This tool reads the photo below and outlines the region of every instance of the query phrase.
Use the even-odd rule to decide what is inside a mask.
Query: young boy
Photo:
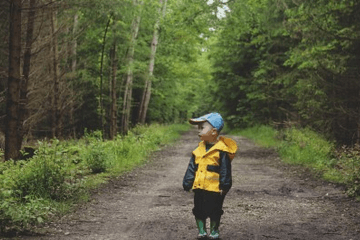
[[[231,165],[231,161],[234,157],[237,150],[236,142],[229,138],[218,136],[224,125],[223,119],[219,113],[210,113],[201,117],[189,120],[190,124],[198,125],[198,133],[201,141],[196,149],[192,152],[192,156],[183,180],[183,187],[185,191],[189,191],[193,188],[194,196],[194,205],[193,212],[199,232],[198,237],[199,239],[207,237],[206,226],[206,219],[210,217],[210,239],[219,239],[219,231],[220,219],[223,212],[222,208],[224,199],[226,194],[232,186]]]

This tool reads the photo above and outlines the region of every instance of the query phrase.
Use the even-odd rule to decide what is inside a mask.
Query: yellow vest
[[[227,152],[231,161],[233,159],[237,150],[237,146],[235,141],[229,138],[224,137],[220,136],[218,142],[206,152],[206,146],[204,141],[200,142],[198,147],[193,152],[195,158],[195,162],[198,166],[195,177],[192,189],[201,189],[214,192],[220,192],[219,186],[220,182],[220,174],[216,172],[208,170],[208,165],[218,167],[220,166],[220,151]]]

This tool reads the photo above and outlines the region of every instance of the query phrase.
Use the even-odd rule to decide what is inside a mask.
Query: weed
[[[234,130],[230,133],[239,134],[254,140],[258,144],[265,147],[273,147],[279,154],[282,159],[287,163],[301,165],[321,174],[325,180],[333,182],[346,184],[347,188],[347,192],[349,196],[360,196],[360,144],[353,147],[343,147],[336,149],[334,144],[310,129],[306,129],[289,128],[281,131],[277,131],[268,126],[257,126],[243,130]]]
[[[83,138],[77,141],[73,140],[61,142],[55,139],[50,142],[38,142],[39,146],[33,158],[26,161],[15,161],[0,162],[0,232],[9,229],[24,229],[43,222],[59,214],[66,212],[75,202],[89,200],[88,190],[94,188],[107,181],[108,178],[117,176],[123,172],[129,170],[143,162],[151,151],[159,150],[160,145],[168,144],[178,137],[179,133],[188,129],[189,125],[163,125],[155,124],[148,126],[137,126],[125,136],[117,135],[114,141],[103,141],[101,132],[97,131],[91,133],[87,132]]]

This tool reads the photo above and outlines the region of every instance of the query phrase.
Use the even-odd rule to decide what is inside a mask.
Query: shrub
[[[334,165],[337,174],[341,173],[343,182],[347,184],[348,188],[347,193],[351,196],[360,196],[360,145],[357,145],[350,147],[343,146],[335,152],[336,159],[338,160]]]
[[[95,144],[90,146],[86,154],[85,154],[87,166],[90,168],[93,173],[98,173],[105,172],[107,168],[107,159],[108,157],[102,145],[100,144]]]
[[[117,176],[122,172],[130,169],[143,161],[150,152],[159,149],[159,145],[169,143],[174,139],[178,137],[180,132],[188,129],[189,125],[173,125],[167,126],[154,124],[149,126],[137,126],[125,136],[118,135],[114,141],[103,141],[100,131],[88,133],[79,141],[65,141],[61,142],[55,139],[48,143],[39,142],[39,146],[35,156],[27,161],[15,161],[0,162],[0,231],[10,228],[23,228],[40,223],[67,208],[74,202],[86,198],[87,189],[93,188],[106,181],[108,177]]]
[[[283,159],[290,163],[294,163],[298,164],[307,165],[320,168],[326,167],[329,163],[329,159],[331,158],[331,153],[334,147],[334,145],[315,132],[309,129],[301,129],[291,128],[284,131],[285,140],[280,144],[278,148],[279,152]]]
[[[79,175],[80,172],[76,171],[71,160],[64,155],[63,148],[58,140],[53,140],[51,147],[48,146],[43,143],[39,143],[40,145],[35,156],[29,161],[17,161],[12,167],[7,169],[3,174],[12,178],[12,183],[7,185],[11,186],[10,190],[12,190],[15,197],[25,202],[28,196],[35,196],[47,199],[48,198],[58,200],[65,199],[72,195],[77,189],[80,182],[73,179],[73,175]]]

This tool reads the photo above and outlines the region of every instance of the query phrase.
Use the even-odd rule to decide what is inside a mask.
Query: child
[[[219,239],[219,231],[220,219],[223,212],[222,208],[224,199],[226,194],[232,186],[231,165],[231,161],[234,157],[237,150],[237,145],[232,139],[218,136],[224,125],[223,119],[219,113],[210,113],[201,117],[189,120],[190,124],[198,125],[198,130],[201,141],[196,149],[192,152],[192,156],[183,180],[183,187],[185,191],[189,191],[193,188],[194,196],[194,205],[193,212],[199,232],[198,239],[207,238],[206,225],[206,218],[210,217],[210,239]]]

